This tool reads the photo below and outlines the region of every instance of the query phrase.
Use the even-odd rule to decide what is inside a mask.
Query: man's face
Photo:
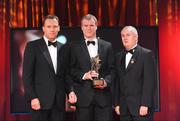
[[[47,19],[44,24],[43,29],[43,30],[45,37],[46,37],[50,40],[48,41],[54,41],[57,36],[59,31],[60,31],[60,27],[57,20],[55,19]]]
[[[125,48],[128,50],[135,46],[136,45],[138,40],[138,36],[130,30],[128,29],[126,29],[122,31],[121,34],[122,42]]]
[[[81,28],[83,32],[85,38],[90,39],[97,37],[96,36],[97,25],[96,24],[94,20],[93,19],[89,20],[83,19],[85,20],[82,20],[81,24]]]

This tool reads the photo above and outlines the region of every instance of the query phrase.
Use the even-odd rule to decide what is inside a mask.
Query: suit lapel
[[[98,53],[100,57],[100,59],[104,59],[102,57],[103,55],[104,47],[102,42],[99,38],[97,42],[98,42]],[[102,62],[103,62],[103,61],[102,60]]]
[[[58,42],[57,43],[57,73],[60,67],[60,53],[59,55],[60,48],[64,45]]]
[[[42,37],[41,42],[41,43],[39,47],[43,54],[48,63],[53,71],[55,72],[53,66],[52,60],[51,59],[50,54],[48,50],[47,46],[44,39]]]
[[[87,60],[86,62],[90,63],[90,57],[87,46],[86,45],[86,44],[85,40],[82,40],[80,46],[81,46],[84,58]]]
[[[124,73],[126,69],[125,65],[125,61],[126,53],[123,51],[120,58],[120,63],[122,64],[119,64],[123,67],[121,67],[121,71],[123,71],[123,73]]]

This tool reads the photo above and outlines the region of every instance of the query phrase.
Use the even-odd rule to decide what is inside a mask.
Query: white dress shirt
[[[125,65],[127,69],[127,67],[131,59],[133,54],[132,55],[129,51],[126,55]],[[132,49],[136,47],[137,45],[137,44],[131,48]]]
[[[44,39],[48,48],[51,58],[55,72],[56,74],[57,68],[57,47],[55,47],[52,45],[48,46],[48,37],[47,39],[44,35],[43,37]],[[55,40],[53,41],[51,42],[53,42],[57,41]]]
[[[95,39],[89,40],[86,39],[86,41],[85,39],[86,43],[90,57],[94,57],[97,56],[98,52],[98,43],[96,37]],[[87,41],[95,41],[95,45],[91,44],[87,45]]]
[[[97,56],[98,52],[98,45],[97,38],[95,38],[91,40],[85,39],[87,40],[85,40],[88,51],[91,58]],[[87,41],[95,41],[95,45],[91,44],[87,45]],[[85,73],[82,78],[84,81],[85,75]]]

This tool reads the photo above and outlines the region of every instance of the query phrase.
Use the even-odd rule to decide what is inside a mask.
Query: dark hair
[[[93,19],[94,20],[96,25],[97,25],[97,19],[94,15],[90,14],[86,14],[88,15],[83,16],[81,20],[81,22],[84,20],[89,20]]]
[[[49,19],[56,19],[58,22],[59,25],[59,18],[55,15],[50,14],[46,16],[45,17],[43,23],[44,26],[46,20]]]

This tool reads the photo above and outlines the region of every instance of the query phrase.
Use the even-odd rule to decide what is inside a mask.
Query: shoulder
[[[70,47],[69,43],[65,43],[65,44],[58,42],[57,43],[58,47],[60,52],[69,52],[70,51]]]
[[[138,44],[137,49],[139,49],[142,53],[146,54],[149,53],[152,53],[152,50],[146,48],[139,45]]]
[[[146,48],[142,47],[142,51],[145,53],[153,52],[151,50]]]
[[[57,41],[57,45],[60,47],[62,47],[66,45],[66,44],[61,43]]]
[[[112,44],[109,42],[102,39],[98,39],[98,44],[102,47],[109,50],[109,49],[112,50],[114,50],[112,48]]]
[[[80,48],[82,45],[86,45],[84,41],[85,40],[81,40],[81,41],[72,42],[68,44],[71,49]]]
[[[76,42],[68,42],[70,43],[66,43],[65,46],[64,44],[62,48],[68,53],[72,55],[76,54],[77,52],[78,50],[79,52],[80,45],[78,41],[78,43]]]
[[[153,57],[153,59],[155,55],[154,54],[152,50],[139,46],[140,54],[141,55],[144,57]]]
[[[98,38],[99,43],[103,44],[107,46],[111,46],[113,45],[109,42],[102,39]]]
[[[43,38],[38,39],[34,40],[28,42],[27,45],[28,46],[37,46],[43,42]]]

